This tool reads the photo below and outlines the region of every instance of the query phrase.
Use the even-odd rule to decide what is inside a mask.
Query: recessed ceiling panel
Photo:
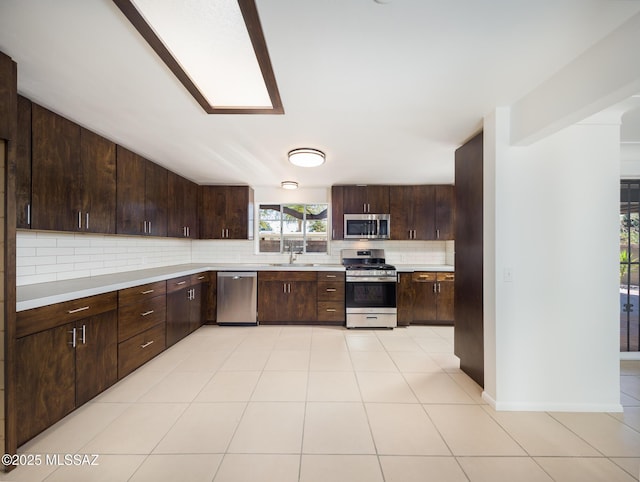
[[[114,0],[126,16],[201,105],[210,113],[282,113],[282,108],[254,0],[192,0],[186,1],[164,0]]]

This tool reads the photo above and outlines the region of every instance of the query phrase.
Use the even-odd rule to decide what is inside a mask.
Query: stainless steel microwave
[[[344,239],[389,239],[390,235],[390,214],[344,214]]]

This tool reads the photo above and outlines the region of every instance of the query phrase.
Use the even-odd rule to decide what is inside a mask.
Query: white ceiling
[[[110,0],[1,0],[0,5],[0,49],[17,61],[19,93],[199,183],[246,183],[256,186],[277,186],[283,180],[296,180],[304,187],[317,187],[340,183],[453,183],[453,151],[481,128],[482,117],[496,106],[510,105],[639,11],[640,2],[632,0],[394,0],[383,5],[371,0],[256,0],[284,108],[285,115],[206,115]],[[297,147],[315,147],[327,152],[327,164],[311,170],[288,165],[285,153]],[[629,115],[623,138],[640,140],[640,113]]]

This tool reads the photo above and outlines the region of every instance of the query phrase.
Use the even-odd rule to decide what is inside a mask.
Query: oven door
[[[345,299],[347,311],[351,308],[396,308],[396,283],[395,279],[385,278],[371,278],[363,277],[353,281],[348,279],[345,285]]]

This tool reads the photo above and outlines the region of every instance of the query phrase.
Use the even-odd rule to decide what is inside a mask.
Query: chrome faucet
[[[293,264],[295,262],[297,253],[298,254],[301,254],[301,251],[295,251],[294,253],[294,243],[292,242],[288,244],[289,250],[289,255],[290,253],[289,260],[289,264]]]

